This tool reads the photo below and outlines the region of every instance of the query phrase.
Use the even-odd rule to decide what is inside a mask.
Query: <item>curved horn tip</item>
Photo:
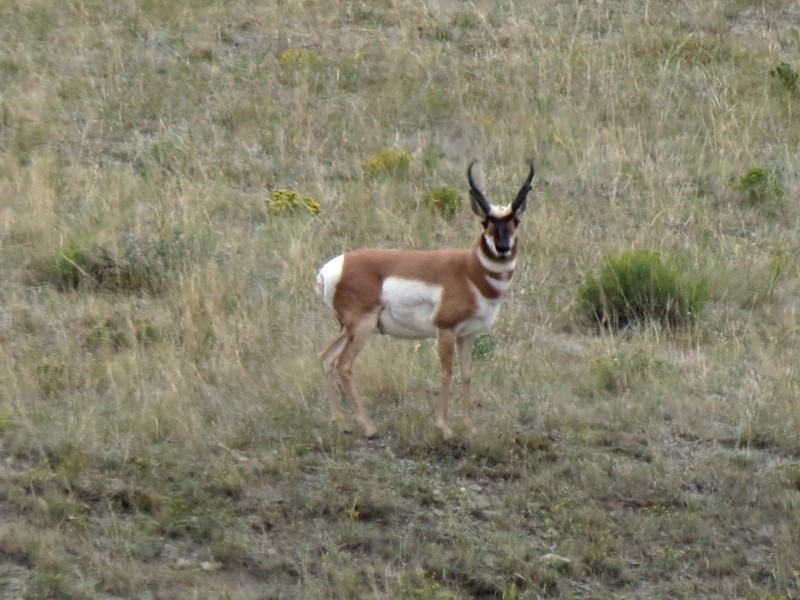
[[[534,160],[529,158],[526,162],[527,162],[531,174],[535,174],[534,161]]]

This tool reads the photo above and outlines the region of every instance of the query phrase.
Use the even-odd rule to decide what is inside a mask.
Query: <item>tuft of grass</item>
[[[653,373],[665,373],[673,370],[672,365],[662,360],[654,360],[640,352],[632,354],[617,354],[596,356],[591,359],[588,366],[589,371],[596,379],[601,388],[609,392],[616,393],[628,391],[634,383],[644,381]]]
[[[406,177],[413,159],[412,155],[406,151],[390,148],[384,148],[377,153],[367,158],[364,164],[364,170],[365,176],[369,179],[392,178],[401,178]]]
[[[451,186],[440,186],[428,190],[423,196],[422,200],[425,205],[438,214],[448,220],[452,219],[457,213],[461,207],[462,203],[462,196],[458,189]]]
[[[787,276],[792,266],[792,260],[787,247],[786,243],[777,243],[770,245],[768,255],[768,271],[767,294],[768,298],[772,298],[777,287]]]
[[[579,310],[602,326],[618,328],[637,323],[659,322],[673,327],[692,323],[701,313],[708,298],[707,283],[705,279],[687,275],[675,264],[664,260],[659,252],[646,250],[630,250],[617,255],[606,255],[598,275],[587,274],[584,282],[578,289]]]

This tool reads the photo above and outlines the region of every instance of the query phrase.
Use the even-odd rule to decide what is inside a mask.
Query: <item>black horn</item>
[[[470,187],[471,203],[473,212],[474,212],[480,216],[487,216],[491,211],[491,206],[476,184],[473,177],[472,172],[473,167],[477,160],[473,160],[468,167],[467,174]]]
[[[524,184],[520,189],[511,207],[513,213],[523,212],[528,193],[531,191],[531,183],[534,177],[535,173],[533,160],[529,160],[528,162],[530,170]]]

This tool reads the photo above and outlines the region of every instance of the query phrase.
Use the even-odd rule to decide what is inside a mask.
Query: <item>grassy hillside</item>
[[[368,598],[738,598],[768,600],[800,598],[800,245],[800,3],[775,0],[558,2],[154,0],[6,1],[0,26],[0,574],[0,596],[11,599]],[[508,204],[523,180],[528,156],[536,160],[538,174],[520,232],[521,251],[514,285],[491,337],[482,339],[475,372],[476,431],[443,443],[432,420],[439,377],[434,345],[375,338],[356,366],[360,384],[383,438],[373,443],[329,428],[316,355],[336,333],[335,320],[314,292],[315,269],[336,253],[364,245],[426,248],[473,245],[480,226],[464,206],[448,220],[422,200],[436,186],[466,190],[465,165],[477,157],[490,201]],[[576,290],[609,254],[631,249],[658,251],[708,283],[710,302],[690,326],[671,328],[650,324],[600,332],[577,311]]]

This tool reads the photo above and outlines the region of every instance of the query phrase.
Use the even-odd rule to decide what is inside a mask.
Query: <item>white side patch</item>
[[[336,288],[341,278],[344,261],[344,255],[340,255],[326,262],[319,271],[317,277],[317,288],[318,292],[323,298],[325,302],[329,307],[333,308],[333,299]]]
[[[456,328],[457,335],[468,335],[485,332],[491,328],[497,317],[500,306],[500,299],[488,299],[482,296],[477,287],[470,283],[470,286],[476,302],[476,309],[474,315],[461,323]]]
[[[382,308],[379,318],[379,326],[381,331],[388,335],[401,338],[418,339],[432,337],[436,337],[437,331],[433,321],[441,300],[443,286],[395,277],[388,277],[383,283],[381,291],[381,302]]]

